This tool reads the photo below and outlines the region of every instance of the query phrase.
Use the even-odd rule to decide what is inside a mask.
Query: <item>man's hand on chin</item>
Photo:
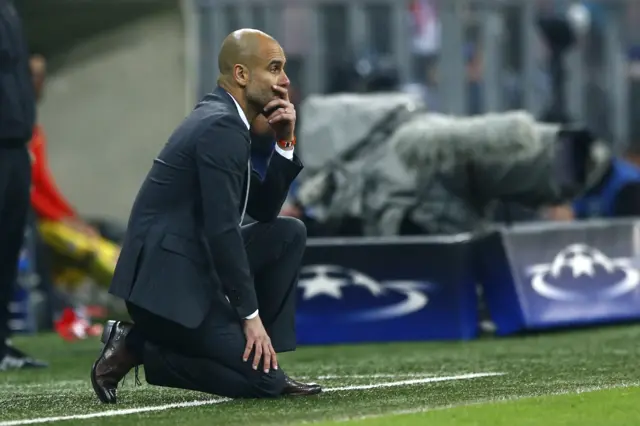
[[[262,114],[258,114],[251,124],[251,132],[256,135],[265,136],[269,135],[273,139],[275,139],[275,133],[268,122],[267,118]]]
[[[267,117],[268,123],[273,130],[278,141],[285,141],[292,142],[295,138],[295,128],[297,117],[297,113],[294,105],[290,102],[287,88],[279,86],[273,86],[274,92],[279,96],[267,104],[264,108],[268,115]]]

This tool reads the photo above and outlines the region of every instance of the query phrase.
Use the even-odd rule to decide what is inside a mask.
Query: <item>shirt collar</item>
[[[227,92],[233,101],[242,120],[248,129],[250,129],[250,125],[246,116],[244,112],[238,103],[232,95]]]

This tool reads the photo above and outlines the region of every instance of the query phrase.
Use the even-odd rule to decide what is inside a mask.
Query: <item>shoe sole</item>
[[[313,391],[303,392],[299,392],[286,394],[283,396],[288,397],[296,397],[313,396],[322,393],[322,388],[317,388],[319,389],[314,389]]]
[[[112,336],[114,332],[115,328],[116,321],[112,320],[108,321],[103,330],[101,337],[101,341],[104,345],[98,358],[94,363],[91,370],[91,381],[94,392],[101,402],[107,404],[116,404],[116,399],[109,396],[103,392],[102,388],[98,384],[96,378],[96,373],[95,373],[98,361],[100,359],[103,357],[106,350],[106,344]]]

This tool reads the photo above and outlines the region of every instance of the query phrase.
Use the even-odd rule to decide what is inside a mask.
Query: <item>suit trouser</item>
[[[132,334],[145,343],[141,346],[139,341],[129,346],[143,347],[141,356],[147,381],[155,385],[193,390],[235,398],[274,397],[279,395],[284,387],[285,377],[281,369],[264,373],[262,368],[253,371],[251,356],[248,362],[243,362],[242,357],[246,344],[241,322],[229,302],[216,300],[209,314],[197,329],[189,329],[155,315],[132,304],[128,304],[128,310],[135,324]],[[261,318],[277,353],[295,350],[295,312],[296,292],[299,270],[306,243],[306,230],[299,220],[288,218],[279,218],[271,223],[256,223],[242,227],[242,233],[255,284]]]
[[[12,147],[2,147],[4,142],[0,140],[0,358],[4,349],[4,344],[9,335],[9,303],[12,298],[16,282],[19,255],[23,242],[29,205],[31,176],[31,163],[26,144],[17,143]]]

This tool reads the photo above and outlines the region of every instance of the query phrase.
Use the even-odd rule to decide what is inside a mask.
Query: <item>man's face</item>
[[[247,101],[253,105],[257,110],[262,111],[265,106],[277,96],[272,87],[275,85],[288,88],[290,82],[284,70],[286,59],[283,51],[279,44],[271,40],[267,40],[262,42],[254,62],[251,67],[249,72],[250,78],[246,90]]]

